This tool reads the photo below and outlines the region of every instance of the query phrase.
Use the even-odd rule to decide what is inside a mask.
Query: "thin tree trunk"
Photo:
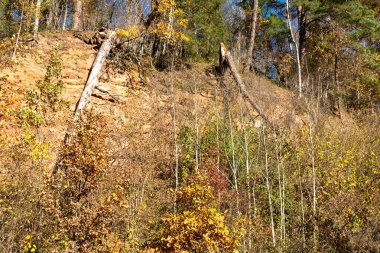
[[[179,148],[177,140],[177,128],[176,115],[175,98],[174,87],[173,72],[174,60],[174,56],[173,58],[171,68],[171,86],[172,106],[172,111],[173,131],[173,136],[175,152],[175,191],[177,192],[179,185]],[[177,210],[177,201],[175,201],[174,208],[175,213]]]
[[[281,142],[279,143],[278,137],[276,133],[276,151],[277,155],[278,171],[279,188],[280,194],[280,204],[281,210],[280,208],[281,220],[281,246],[283,251],[286,252],[286,227],[285,206],[285,174],[283,158]]]
[[[174,1],[172,0],[170,2],[170,7],[169,20],[168,27],[169,39],[171,39],[173,35],[174,19]]]
[[[107,29],[114,29],[110,27],[112,26],[113,20],[115,13],[115,7],[117,3],[117,0],[114,0],[112,4],[111,5],[110,12],[107,25]]]
[[[76,108],[74,112],[74,126],[78,121],[90,98],[92,94],[94,89],[98,84],[98,75],[101,70],[106,58],[110,52],[112,47],[112,39],[116,32],[112,31],[109,36],[102,44],[94,61],[89,75],[85,86],[84,87],[82,94],[77,104]],[[65,143],[67,143],[72,135],[72,131],[67,131],[65,138]]]
[[[54,15],[53,11],[55,3],[55,0],[51,0],[53,1],[50,1],[49,6],[47,20],[47,29],[51,30],[53,26],[53,13]]]
[[[249,150],[249,146],[247,132],[245,123],[243,118],[244,118],[242,105],[240,102],[240,116],[243,128],[244,142],[245,163],[246,173],[246,185],[247,189],[248,205],[248,217],[251,221],[253,215],[252,214],[252,207],[251,198],[250,187],[251,189],[250,183],[251,173],[250,169],[251,165],[250,166]],[[251,223],[249,223],[248,230],[248,250],[250,251],[252,250],[251,229]],[[252,188],[253,194],[254,196],[254,188]]]
[[[285,210],[285,206],[286,194],[285,196],[286,191],[284,190],[286,190],[285,186],[286,186],[285,176],[285,172],[283,160],[282,162],[281,160],[282,178],[282,196],[283,198],[282,209],[283,207],[282,212],[283,232],[283,242],[284,252],[288,251],[287,250],[286,232],[286,221]]]
[[[314,243],[313,248],[314,252],[317,252],[318,235],[317,216],[317,201],[316,184],[316,180],[315,161],[315,155],[314,142],[311,123],[310,122],[309,130],[309,134],[311,149],[311,153],[312,173],[312,178],[313,198],[313,220],[314,226],[313,237],[313,241]]]
[[[20,22],[19,29],[17,34],[15,46],[13,52],[11,60],[12,58],[12,62],[13,61],[16,55],[17,47],[18,49],[19,40],[21,32],[24,15],[24,12],[25,2],[23,2],[22,7],[20,19]]]
[[[82,29],[82,8],[83,4],[82,0],[74,0],[74,8],[73,19],[73,23],[72,30],[77,31]]]
[[[297,161],[298,173],[299,184],[300,190],[300,203],[301,207],[302,225],[302,229],[303,251],[306,247],[306,243],[305,228],[305,219],[304,204],[303,187],[302,182],[301,171],[299,161]]]
[[[196,164],[195,167],[197,172],[199,168],[199,132],[198,107],[198,90],[196,82],[196,80],[194,80],[195,90],[195,104],[194,102],[195,108],[194,107],[195,113],[195,125],[196,135],[195,152]]]
[[[283,206],[284,202],[283,195],[283,186],[281,169],[280,152],[278,145],[277,134],[276,136],[276,155],[277,163],[278,183],[279,194],[280,206],[280,232],[281,232],[280,236],[280,240],[281,244],[280,247],[282,248],[284,240],[284,233],[285,229],[284,220],[284,214],[283,212],[284,208]]]
[[[265,132],[263,131],[264,144],[265,156],[265,160],[266,186],[268,194],[269,211],[270,215],[270,219],[272,238],[272,242],[274,247],[276,247],[276,239],[273,214],[273,209],[271,197],[271,189],[269,179],[269,171],[268,156],[268,152],[266,142]]]
[[[33,33],[34,39],[37,40],[38,36],[39,22],[41,10],[41,6],[42,0],[37,0],[35,14],[35,19]]]
[[[291,12],[290,14],[289,0],[286,0],[286,7],[288,26],[289,27],[293,43],[295,44],[296,58],[298,73],[298,86],[299,98],[302,97],[302,88],[303,90],[302,83],[302,71],[301,64],[299,47],[299,43],[297,43],[293,29],[292,25]]]
[[[229,127],[230,129],[230,137],[232,152],[232,169],[234,185],[236,192],[238,192],[237,174],[237,168],[235,156],[235,150],[234,137],[232,121],[231,117],[230,108],[228,108]]]
[[[64,31],[66,30],[66,26],[68,11],[68,7],[67,0],[65,2],[65,9],[63,21],[62,26],[62,30]]]
[[[215,87],[215,105],[216,123],[216,135],[217,153],[217,161],[216,165],[217,169],[217,172],[220,173],[220,128],[219,123],[220,125],[220,119],[218,103],[218,97],[219,93],[218,90],[219,86],[219,82],[218,81]],[[218,200],[220,203],[221,197],[220,189],[218,189]],[[220,212],[220,209],[219,210]]]
[[[217,171],[220,172],[220,138],[219,134],[220,130],[219,124],[220,124],[218,102],[218,83],[215,88],[215,104],[216,122],[216,135],[217,153]]]
[[[248,50],[247,55],[247,59],[246,64],[244,68],[244,71],[252,68],[252,61],[254,48],[256,31],[257,20],[258,12],[258,5],[259,0],[254,0],[254,6],[252,15],[251,26],[250,37]]]

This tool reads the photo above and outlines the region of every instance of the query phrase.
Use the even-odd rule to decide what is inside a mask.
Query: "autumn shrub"
[[[43,244],[43,237],[46,221],[42,215],[43,211],[43,197],[46,190],[44,183],[46,178],[48,165],[51,160],[51,148],[49,143],[39,138],[31,128],[24,127],[18,136],[13,136],[4,134],[0,134],[0,252],[23,252],[25,245],[30,249],[40,249]],[[27,237],[29,238],[27,243],[23,243]]]
[[[12,50],[13,52],[14,41],[11,39],[7,38],[4,38],[0,39],[0,67],[4,67],[6,66],[8,67],[13,65],[13,63],[11,60]]]
[[[231,228],[227,225],[224,215],[218,211],[217,204],[211,188],[207,183],[206,175],[197,174],[187,180],[187,184],[182,186],[177,193],[177,203],[178,209],[176,213],[166,215],[163,219],[163,229],[162,227],[160,246],[155,249],[157,251],[148,250],[147,252],[233,252],[237,252],[240,243],[240,239],[244,231],[236,224]],[[240,220],[237,217],[236,221]]]
[[[226,176],[228,168],[224,165],[217,164],[218,158],[221,154],[220,150],[214,147],[210,147],[205,150],[203,157],[202,164],[200,169],[202,174],[208,179],[206,183],[211,187],[214,192],[218,192],[219,194],[223,191],[230,189],[230,184]]]
[[[380,162],[379,158],[380,136],[365,127],[360,131],[349,130],[322,132],[318,134],[315,142],[316,148],[316,159],[318,174],[318,186],[319,191],[318,200],[320,204],[319,212],[320,232],[320,237],[321,241],[333,248],[341,251],[372,252],[378,251],[380,238],[378,236],[380,229],[380,225],[377,221],[380,214],[380,209],[378,203],[380,200],[380,173],[379,168]]]
[[[50,57],[48,65],[46,69],[46,73],[43,80],[37,81],[37,85],[39,93],[39,97],[42,103],[46,105],[49,109],[55,112],[62,107],[65,103],[60,97],[64,84],[61,79],[62,65],[62,60],[59,54],[59,47],[55,46],[50,53]],[[45,112],[47,109],[45,107]]]
[[[180,156],[180,160],[181,164],[180,169],[180,175],[181,179],[182,179],[188,175],[189,173],[193,172],[196,160],[195,155],[195,134],[192,128],[184,125],[179,128],[181,129],[180,130],[178,136],[179,140]]]
[[[109,227],[111,220],[111,216],[114,206],[114,198],[108,198],[100,199],[96,196],[99,184],[106,169],[108,161],[104,146],[104,122],[100,117],[90,112],[82,117],[69,143],[62,147],[57,163],[52,176],[51,187],[51,196],[47,201],[51,201],[51,206],[47,206],[46,210],[49,215],[55,218],[52,221],[56,229],[52,239],[59,250],[69,250],[77,252],[91,252],[96,249],[100,252],[105,252],[104,248],[107,235],[110,234]]]
[[[0,252],[45,252],[46,236],[50,231],[49,224],[49,217],[43,215],[47,187],[46,183],[49,172],[49,165],[53,157],[51,143],[40,135],[36,128],[45,123],[46,113],[53,104],[44,98],[55,96],[59,101],[60,92],[56,92],[53,96],[46,95],[46,88],[40,87],[38,91],[30,91],[25,95],[23,104],[16,112],[12,105],[18,103],[14,92],[8,89],[2,92],[8,92],[3,97],[0,114],[5,116],[0,123],[2,130],[0,136],[0,246]],[[56,70],[59,59],[56,50],[52,53],[46,76],[54,76],[58,78],[60,70]],[[11,132],[9,126],[13,127]]]
[[[18,116],[22,122],[23,124],[27,124],[29,126],[33,126],[38,127],[42,125],[45,121],[43,113],[43,109],[39,100],[39,94],[33,91],[28,91],[25,97],[25,103],[24,105],[20,107]]]

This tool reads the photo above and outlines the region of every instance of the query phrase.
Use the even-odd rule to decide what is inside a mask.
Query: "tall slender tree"
[[[42,0],[37,0],[36,5],[34,21],[33,35],[35,40],[37,39],[38,35],[39,23],[41,11],[41,8]]]
[[[295,47],[296,58],[298,74],[298,96],[301,97],[302,97],[302,91],[303,87],[302,80],[302,68],[301,64],[300,53],[299,44],[296,39],[295,30],[293,30],[292,20],[293,21],[291,14],[291,8],[289,2],[289,0],[286,0],[286,5],[287,19],[288,25],[291,35],[291,37]]]
[[[73,21],[72,30],[76,31],[82,29],[82,16],[83,0],[73,0],[74,2],[73,7]]]
[[[252,67],[253,54],[255,41],[256,31],[257,22],[258,12],[258,4],[259,0],[254,0],[254,4],[253,9],[251,20],[251,27],[250,34],[249,45],[247,55],[247,59],[244,70],[251,69]]]

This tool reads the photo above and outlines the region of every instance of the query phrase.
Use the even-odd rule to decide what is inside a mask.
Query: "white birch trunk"
[[[238,191],[237,174],[237,168],[235,156],[235,150],[234,137],[232,121],[231,116],[230,109],[228,109],[229,124],[230,132],[230,137],[232,152],[232,170],[234,183],[234,187],[236,191],[237,193]]]
[[[299,182],[300,192],[300,202],[301,208],[302,226],[302,231],[303,249],[307,248],[306,247],[306,243],[305,228],[305,219],[304,204],[303,187],[302,182],[301,171],[299,161],[297,161],[298,173]]]
[[[174,60],[174,56],[173,59],[171,67],[171,85],[172,105],[172,115],[173,131],[173,135],[175,154],[175,191],[177,192],[179,185],[179,146],[177,140],[177,128],[176,115],[175,98],[174,87],[173,72]],[[174,211],[177,212],[177,201],[175,201],[174,207]]]
[[[198,90],[195,78],[194,80],[195,90],[195,101],[194,105],[195,105],[194,109],[195,113],[195,121],[196,137],[195,149],[196,167],[196,171],[198,171],[199,167],[199,130],[198,113]]]
[[[252,216],[252,207],[251,198],[250,187],[251,189],[250,183],[250,179],[251,175],[250,169],[249,148],[248,138],[247,133],[246,126],[244,120],[243,110],[241,102],[240,105],[240,116],[243,128],[244,142],[245,163],[246,175],[246,185],[247,189],[248,205],[248,216],[251,220]],[[249,223],[248,230],[248,250],[250,251],[252,250],[251,229],[251,223]],[[254,188],[252,188],[253,196],[254,194]],[[253,213],[253,217],[254,219],[254,215]]]
[[[280,242],[282,243],[284,239],[283,236],[284,227],[283,218],[283,200],[282,187],[281,172],[280,157],[278,144],[277,137],[276,135],[276,152],[277,164],[278,182],[280,205],[280,221],[281,219],[280,226]]]
[[[317,217],[317,201],[316,184],[316,180],[315,161],[315,156],[314,141],[313,136],[311,123],[310,122],[309,130],[309,134],[311,149],[311,153],[312,173],[312,178],[313,198],[313,221],[314,225],[313,238],[313,243],[314,243],[313,247],[314,251],[317,251],[318,236]]]
[[[264,131],[263,132],[264,147],[265,153],[265,168],[266,186],[268,194],[268,201],[269,207],[270,221],[272,237],[272,243],[275,248],[276,246],[276,241],[275,228],[273,214],[273,208],[271,196],[271,188],[269,180],[269,171],[268,156],[268,152],[266,143],[266,139]]]

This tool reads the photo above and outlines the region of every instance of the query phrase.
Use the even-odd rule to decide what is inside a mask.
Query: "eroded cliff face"
[[[225,87],[218,85],[218,79],[213,73],[212,66],[196,64],[191,68],[182,68],[171,72],[160,72],[152,69],[148,63],[141,74],[131,62],[129,70],[122,73],[105,66],[100,77],[100,87],[107,92],[96,91],[91,100],[89,107],[106,115],[110,119],[114,117],[119,117],[124,120],[135,117],[142,121],[141,126],[150,125],[148,115],[155,115],[162,112],[164,107],[170,107],[171,101],[170,86],[173,81],[175,97],[179,113],[185,115],[193,111],[193,103],[197,99],[199,107],[203,110],[199,117],[205,117],[215,106],[215,92],[220,106],[223,100],[223,95],[227,95],[234,99],[238,99],[237,89],[232,78],[227,74],[223,83]],[[46,128],[56,133],[50,139],[60,139],[66,121],[70,121],[71,113],[80,95],[97,52],[92,46],[85,43],[70,32],[63,33],[41,34],[40,39],[36,46],[20,48],[16,61],[13,65],[0,70],[2,101],[2,107],[11,106],[14,111],[22,103],[25,93],[29,90],[36,89],[36,82],[43,79],[45,74],[50,52],[54,47],[58,47],[59,55],[62,61],[62,80],[64,84],[62,95],[62,99],[68,102],[69,108],[56,114],[52,122],[59,130],[51,126]],[[249,92],[270,118],[286,127],[293,127],[298,124],[302,124],[302,113],[294,101],[292,93],[275,85],[263,78],[248,74],[243,78]],[[165,117],[159,116],[165,121],[170,121],[171,113],[167,112]],[[260,125],[260,119],[256,119],[256,125]],[[254,111],[252,116],[256,116]],[[3,123],[3,127],[8,127]]]

